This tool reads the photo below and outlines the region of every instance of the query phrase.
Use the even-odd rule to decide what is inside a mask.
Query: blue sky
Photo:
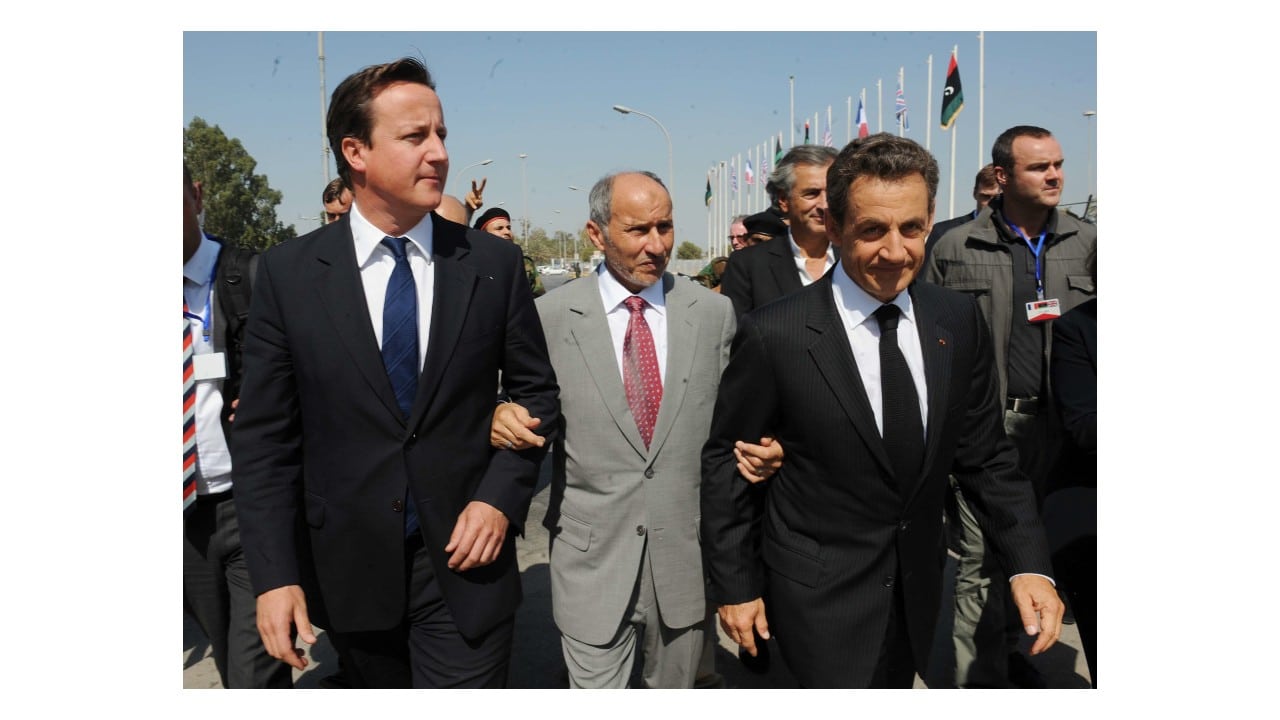
[[[976,31],[938,32],[325,32],[325,82],[328,93],[346,76],[364,66],[408,55],[424,58],[436,79],[444,108],[452,168],[446,190],[461,197],[472,178],[487,177],[486,206],[500,203],[517,217],[524,213],[520,153],[525,153],[528,214],[534,226],[575,232],[587,218],[586,189],[604,173],[627,168],[652,169],[674,186],[677,239],[706,243],[708,212],[702,200],[709,169],[782,133],[784,150],[791,142],[788,76],[795,75],[795,142],[802,141],[804,120],[817,114],[824,130],[830,105],[836,148],[845,144],[849,96],[856,114],[859,93],[866,87],[868,121],[873,132],[878,129],[876,81],[881,80],[883,129],[896,132],[893,105],[899,67],[904,68],[911,137],[924,144],[927,124],[942,173],[937,219],[948,218],[951,133],[939,130],[940,100],[951,49],[957,45],[966,104],[956,125],[956,215],[969,209],[972,178],[979,166],[979,43]],[[183,33],[183,125],[196,115],[241,140],[273,187],[285,194],[277,216],[303,233],[316,227],[323,173],[320,78],[316,32],[193,32]],[[990,145],[1001,130],[1016,124],[1038,124],[1055,132],[1065,149],[1067,173],[1065,203],[1085,201],[1089,190],[1089,122],[1081,113],[1097,109],[1097,53],[1095,32],[986,32],[982,162],[989,161]],[[646,118],[612,111],[617,103],[654,115],[671,134],[675,182],[667,179],[667,144],[659,128]],[[929,81],[926,58],[933,54],[932,112],[926,115]],[[492,158],[492,165],[463,171],[470,164]],[[747,190],[739,165],[739,188]]]

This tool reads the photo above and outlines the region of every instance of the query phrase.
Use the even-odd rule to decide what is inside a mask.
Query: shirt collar
[[[198,286],[202,286],[208,284],[213,276],[219,252],[221,248],[220,243],[202,232],[202,239],[196,251],[184,265],[184,279]]]
[[[801,249],[795,241],[791,233],[790,228],[788,228],[788,240],[793,256],[798,259],[805,259]],[[835,260],[835,256],[833,246],[829,243],[826,251],[827,265],[834,264]]]
[[[872,317],[874,312],[885,303],[870,295],[853,281],[842,267],[833,272],[832,290],[836,306],[845,324],[846,331],[853,329]],[[909,291],[902,291],[889,304],[895,305],[902,311],[902,317],[914,326],[914,307]]]
[[[607,268],[606,263],[602,262],[596,269],[601,296],[606,313],[611,312],[623,304],[624,300],[633,294],[620,283]],[[665,297],[662,286],[665,281],[665,274],[663,279],[637,293],[642,298],[659,313],[665,314]]]
[[[358,267],[363,268],[370,260],[373,254],[387,235],[367,220],[359,211],[358,205],[353,202],[349,212],[350,224]],[[431,213],[427,213],[414,227],[399,237],[406,237],[414,244],[430,264],[433,247],[433,229]]]

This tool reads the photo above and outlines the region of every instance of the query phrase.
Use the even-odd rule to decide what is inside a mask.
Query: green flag
[[[947,73],[943,96],[943,102],[941,114],[941,128],[945,130],[950,128],[964,105],[963,96],[955,51],[953,50]]]
[[[784,154],[781,145],[781,132],[777,138],[775,138],[775,150],[774,161],[775,167],[781,160]]]
[[[710,202],[712,198],[712,193],[710,181],[708,176],[706,184],[706,188],[704,201],[706,206],[709,207]]]

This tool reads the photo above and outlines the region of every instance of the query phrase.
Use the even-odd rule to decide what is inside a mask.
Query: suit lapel
[[[433,214],[432,260],[435,265],[431,323],[423,371],[420,376],[410,420],[410,427],[417,427],[422,420],[438,389],[464,324],[478,277],[473,267],[464,261],[471,251],[465,240],[465,230],[458,226],[437,221]],[[494,377],[495,397],[498,389],[498,378]]]
[[[891,477],[893,470],[878,428],[842,323],[834,305],[831,289],[831,275],[829,273],[816,283],[813,292],[808,293],[806,316],[808,351],[833,396],[841,406],[856,430],[865,440],[877,461]]]
[[[791,248],[789,237],[783,236],[772,240],[768,248],[770,269],[779,290],[778,298],[787,295],[803,287]]]
[[[696,295],[689,288],[681,287],[670,273],[663,276],[666,309],[667,347],[666,369],[661,403],[648,455],[655,456],[664,443],[679,413],[685,396],[698,338],[698,329],[695,322],[692,308],[696,301]]]
[[[369,315],[368,305],[355,256],[353,240],[348,219],[344,217],[330,232],[321,234],[310,240],[316,246],[311,285],[315,291],[334,328],[333,334],[349,355],[358,371],[390,413],[399,421],[404,422],[384,366],[380,350]]]
[[[573,291],[576,295],[570,302],[570,332],[583,357],[584,363],[602,401],[622,434],[640,456],[645,456],[647,452],[627,402],[599,289],[593,276],[592,281],[572,283],[562,291]]]

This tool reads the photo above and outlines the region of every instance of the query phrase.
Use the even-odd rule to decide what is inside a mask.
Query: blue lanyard
[[[209,281],[209,291],[206,295],[206,302],[203,315],[199,315],[188,311],[184,311],[184,317],[191,320],[200,320],[202,327],[202,337],[205,342],[210,341],[211,329],[210,325],[211,311],[211,299],[213,291],[213,286],[216,276],[217,265],[215,260],[213,271],[211,273]]]
[[[1011,227],[1018,236],[1025,241],[1035,260],[1035,271],[1037,300],[1045,300],[1045,295],[1042,277],[1042,270],[1040,257],[1044,242],[1047,232],[1047,228],[1040,233],[1037,244],[1033,247],[1029,237],[1022,232],[1020,228],[1010,225]]]

